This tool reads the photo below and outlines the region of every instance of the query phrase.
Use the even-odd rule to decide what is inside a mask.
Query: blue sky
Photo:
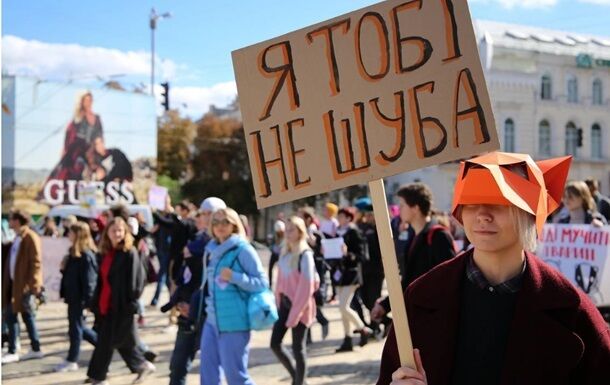
[[[124,75],[116,78],[128,86],[143,83],[149,85],[150,59],[150,31],[147,20],[152,6],[160,12],[171,11],[174,17],[159,23],[156,35],[156,52],[159,59],[156,83],[169,78],[172,86],[172,100],[191,115],[201,114],[211,102],[221,106],[233,98],[235,87],[230,52],[235,49],[277,36],[377,2],[366,0],[251,1],[245,0],[206,1],[202,0],[161,1],[135,0],[76,1],[4,0],[2,4],[3,69],[13,73],[25,74],[47,79],[85,81],[99,77],[107,79],[114,75]],[[471,11],[474,18],[508,22],[610,37],[610,24],[607,20],[610,9],[610,0],[469,0]]]

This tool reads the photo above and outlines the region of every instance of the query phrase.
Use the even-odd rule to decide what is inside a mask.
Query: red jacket
[[[586,295],[576,288],[558,272],[532,254],[526,253],[527,265],[515,306],[500,383],[504,385],[548,385],[574,384],[593,385],[610,384],[610,330],[598,311]],[[465,276],[466,261],[470,251],[438,266],[409,286],[405,294],[405,301],[414,347],[420,350],[429,385],[450,385],[452,378],[460,311],[461,286]],[[392,373],[400,366],[394,331],[391,330],[383,351],[378,385],[390,384]]]

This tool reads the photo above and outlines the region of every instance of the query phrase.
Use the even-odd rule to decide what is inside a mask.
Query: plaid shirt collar
[[[517,293],[520,289],[522,280],[526,267],[526,261],[524,260],[521,272],[516,276],[495,286],[490,284],[474,261],[473,255],[471,254],[468,259],[466,269],[466,275],[469,280],[478,287],[483,290],[487,290],[491,292],[496,292],[502,294],[512,294]]]

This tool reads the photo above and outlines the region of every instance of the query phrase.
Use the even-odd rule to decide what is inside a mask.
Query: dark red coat
[[[594,385],[610,384],[610,331],[599,312],[585,294],[578,290],[558,272],[532,254],[526,252],[527,266],[516,302],[501,379],[501,385],[586,384]],[[460,311],[461,286],[465,275],[466,261],[470,251],[438,266],[409,286],[405,294],[408,318],[414,347],[420,349],[429,385],[450,385],[452,378]],[[390,384],[392,373],[400,366],[394,330],[390,331],[384,348],[378,385]]]

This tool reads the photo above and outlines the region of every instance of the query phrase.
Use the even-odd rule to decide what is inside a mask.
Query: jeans
[[[200,369],[200,385],[221,385],[220,368],[222,367],[228,385],[254,385],[253,381],[250,377],[247,370],[249,351],[250,331],[236,332],[226,332],[220,333],[214,325],[206,322],[204,326],[203,333],[201,338]]]
[[[339,307],[341,314],[345,337],[351,337],[350,323],[354,325],[358,330],[362,329],[365,325],[356,312],[350,307],[354,294],[358,287],[357,285],[351,285],[347,286],[337,286],[337,290],[339,298]]]
[[[83,339],[95,346],[97,342],[97,333],[91,329],[86,327],[85,320],[82,313],[83,309],[81,304],[68,304],[68,311],[69,331],[70,345],[67,358],[67,361],[72,362],[77,362],[80,354],[80,346]]]
[[[171,356],[170,365],[170,385],[186,385],[186,376],[191,367],[192,362],[196,352],[198,350],[200,341],[196,338],[197,334],[195,330],[191,326],[190,322],[183,317],[181,315],[178,320],[178,329],[174,349]]]
[[[9,336],[9,342],[8,353],[16,353],[16,344],[20,329],[17,313],[14,312],[10,303],[6,308],[6,313]],[[32,351],[40,351],[40,342],[38,333],[35,322],[35,317],[33,314],[26,312],[21,312],[21,317],[26,327],[31,344]]]
[[[306,339],[308,328],[303,324],[299,322],[292,330],[292,349],[295,365],[292,364],[292,359],[286,349],[282,344],[283,339],[288,330],[285,324],[289,316],[291,305],[287,297],[282,295],[279,312],[278,311],[279,319],[274,325],[271,338],[270,347],[282,365],[284,366],[291,376],[293,385],[303,385],[306,375],[307,370],[306,353]]]
[[[157,257],[159,258],[159,262],[160,266],[158,276],[157,286],[152,300],[151,301],[151,305],[156,305],[159,299],[163,286],[166,286],[170,291],[170,281],[168,278],[169,263],[170,257],[169,259],[169,254],[158,253]]]

